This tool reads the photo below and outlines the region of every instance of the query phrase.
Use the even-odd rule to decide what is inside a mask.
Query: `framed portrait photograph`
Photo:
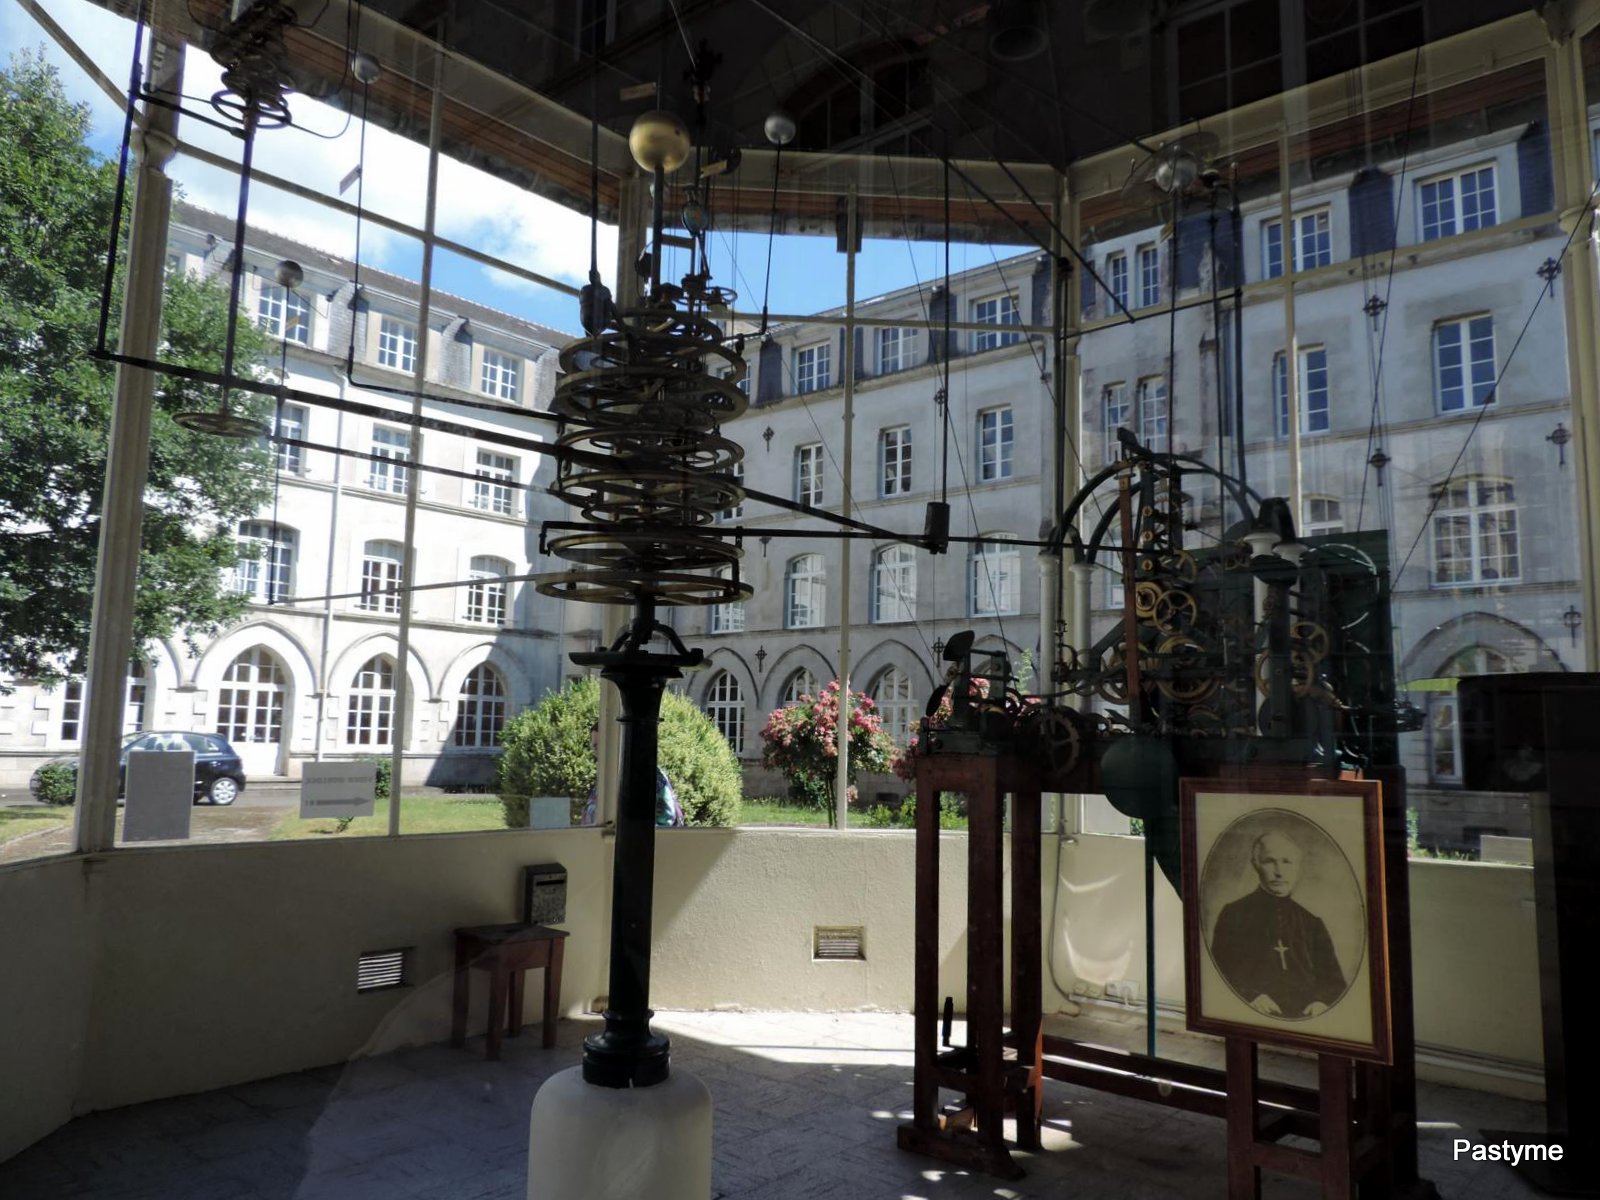
[[[1380,788],[1377,781],[1288,779],[1226,780],[1188,778],[1180,781],[1185,925],[1187,1026],[1192,1030],[1389,1063],[1391,1042]]]

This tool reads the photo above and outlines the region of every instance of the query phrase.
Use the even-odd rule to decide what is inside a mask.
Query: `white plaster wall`
[[[671,831],[658,838],[651,1000],[661,1008],[701,1009],[910,1011],[913,993],[914,911],[914,835],[911,831],[735,830]],[[965,1010],[965,938],[966,835],[941,835],[940,996],[956,995],[958,1009]],[[812,939],[815,926],[863,925],[864,962],[812,961]]]
[[[93,951],[92,926],[87,916],[87,899],[91,884],[83,862],[56,860],[0,870],[0,1012],[4,1012],[9,1034],[0,1039],[0,1162],[6,1159],[73,1117],[76,1088],[84,1056],[83,1038],[89,1009]]]

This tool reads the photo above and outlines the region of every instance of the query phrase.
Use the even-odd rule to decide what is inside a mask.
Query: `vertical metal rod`
[[[316,685],[317,689],[316,727],[314,734],[314,761],[323,762],[329,683],[328,679],[334,611],[332,596],[342,589],[335,586],[335,565],[339,520],[342,497],[344,464],[340,455],[333,457],[332,489],[330,495],[330,512],[327,544],[328,550],[324,576],[324,595]],[[335,445],[342,447],[346,413],[341,409],[337,416]],[[341,375],[338,380],[338,398],[344,401],[348,383],[348,375]]]
[[[435,58],[435,73],[430,117],[428,175],[425,206],[424,235],[417,328],[418,341],[413,383],[402,558],[402,584],[398,640],[395,718],[392,735],[388,835],[399,836],[405,744],[413,716],[413,706],[408,685],[413,593],[409,590],[415,581],[416,565],[414,549],[421,472],[415,466],[422,461],[422,394],[426,386],[429,363],[429,323],[431,316],[431,294],[442,128],[444,72],[447,55],[439,48]]]
[[[84,702],[83,754],[74,817],[74,845],[80,853],[97,853],[114,846],[126,675],[133,645],[133,618],[141,540],[144,488],[147,481],[155,376],[146,369],[117,366],[101,514]],[[172,183],[164,171],[177,150],[177,108],[147,103],[135,134],[138,158],[119,343],[122,354],[154,358],[159,344]],[[183,48],[153,40],[150,56],[151,90],[175,96],[182,91]]]
[[[228,313],[222,371],[224,376],[231,378],[235,375],[234,367],[239,304],[245,269],[243,259],[246,241],[250,182],[255,138],[260,112],[252,97],[247,97],[243,120],[241,163],[239,175],[239,190],[234,232],[233,269],[230,276]]]
[[[848,192],[846,229],[847,285],[844,360],[844,392],[841,513],[847,520],[853,517],[853,413],[856,364],[855,286],[856,282],[856,234],[859,219],[857,186],[853,183]],[[849,758],[851,750],[849,726],[850,708],[850,639],[851,559],[854,542],[846,538],[840,542],[843,565],[840,583],[839,704],[836,740],[838,751],[835,793],[835,825],[840,831],[846,828],[848,816]]]
[[[1283,232],[1283,304],[1285,335],[1285,389],[1288,429],[1288,490],[1293,518],[1297,527],[1303,520],[1301,444],[1301,398],[1299,392],[1299,361],[1295,306],[1295,288],[1297,236],[1293,218],[1292,175],[1289,160],[1289,134],[1287,124],[1280,136],[1280,216]],[[1279,420],[1274,410],[1273,421]]]

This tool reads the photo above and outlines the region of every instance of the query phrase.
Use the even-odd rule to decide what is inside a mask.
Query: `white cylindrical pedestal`
[[[580,1066],[553,1075],[539,1089],[530,1115],[527,1200],[709,1200],[711,1191],[712,1105],[708,1089],[695,1077],[675,1069],[665,1082],[648,1088],[613,1089],[584,1083]]]

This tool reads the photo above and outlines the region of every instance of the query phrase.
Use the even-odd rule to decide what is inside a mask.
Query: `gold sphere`
[[[675,114],[660,109],[641,114],[634,122],[629,135],[629,149],[637,164],[647,171],[654,171],[658,165],[664,172],[673,172],[686,161],[692,149],[689,132],[683,121]]]

